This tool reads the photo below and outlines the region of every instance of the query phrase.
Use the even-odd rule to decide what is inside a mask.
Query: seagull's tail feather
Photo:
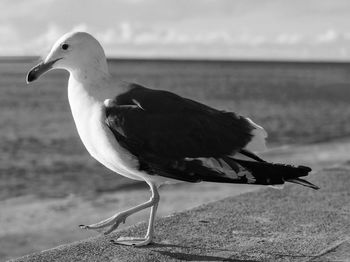
[[[311,188],[316,189],[320,189],[317,186],[299,177],[307,176],[311,172],[311,168],[304,166],[295,166],[280,164],[271,163],[259,161],[250,161],[237,159],[226,157],[225,160],[230,165],[234,164],[237,165],[237,164],[241,166],[254,177],[256,184],[269,185],[280,185],[285,183],[283,182],[289,182],[299,184]]]
[[[293,178],[295,179],[289,179],[285,181],[289,182],[302,185],[308,187],[309,187],[316,190],[320,189],[319,187],[313,184],[306,180],[298,178]]]
[[[318,189],[318,187],[305,180],[299,178],[307,175],[312,170],[308,167],[302,166],[294,166],[264,162],[263,160],[259,161],[252,161],[236,159],[231,157],[223,157],[221,158],[187,158],[183,160],[160,162],[158,160],[154,162],[146,161],[148,162],[141,167],[150,174],[158,175],[170,178],[190,182],[199,182],[201,181],[227,183],[249,184],[262,185],[270,185],[277,186],[282,185],[286,182],[290,182],[300,184],[314,189]]]

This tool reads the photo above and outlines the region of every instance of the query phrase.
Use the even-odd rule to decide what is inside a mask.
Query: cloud
[[[287,51],[297,57],[299,52],[299,57],[304,57],[318,51],[315,48],[315,44],[321,48],[326,44],[332,43],[336,47],[340,39],[350,42],[333,30],[328,30],[320,34],[306,35],[294,32],[281,32],[274,34],[255,34],[251,32],[241,32],[238,34],[231,30],[221,30],[203,29],[198,32],[194,30],[181,31],[173,28],[166,29],[154,26],[135,25],[128,21],[123,21],[113,27],[102,30],[98,27],[83,23],[67,28],[54,24],[50,24],[44,32],[38,36],[35,40],[28,43],[28,47],[33,51],[44,50],[46,54],[49,48],[61,35],[70,30],[81,31],[88,31],[97,37],[104,47],[107,55],[112,56],[167,56],[183,56],[204,57],[210,55],[219,57],[223,54],[226,58],[230,53],[233,56],[241,55],[245,56],[264,53],[275,55]],[[343,55],[348,53],[347,48],[342,46],[338,53]]]
[[[327,30],[327,31],[316,36],[315,42],[318,43],[327,43],[334,42],[338,40],[340,36],[335,30],[331,29]]]
[[[301,34],[295,33],[290,34],[286,33],[282,33],[282,34],[277,35],[276,39],[276,43],[278,44],[285,45],[292,45],[299,44],[303,41],[303,37]]]
[[[212,44],[217,45],[234,45],[236,44],[243,45],[247,44],[253,46],[263,44],[268,40],[262,35],[242,34],[236,35],[232,32],[221,30],[202,30],[198,32],[195,30],[189,30],[185,32],[179,30],[159,28],[154,26],[153,27],[135,26],[128,22],[122,22],[116,29],[110,28],[97,34],[99,40],[109,45],[114,44],[130,44],[139,46],[146,45],[170,45],[168,46],[180,45],[195,44],[200,46]]]

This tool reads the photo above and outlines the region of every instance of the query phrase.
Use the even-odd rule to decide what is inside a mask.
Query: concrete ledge
[[[110,240],[120,235],[143,236],[146,229],[146,224],[142,223],[107,237],[101,236],[66,245],[17,259],[12,261],[167,261],[296,261],[350,261],[350,176],[348,167],[344,166],[323,171],[311,176],[310,181],[320,186],[322,190],[316,191],[295,185],[288,185],[281,191],[268,188],[257,192],[250,193],[201,206],[192,210],[176,214],[172,216],[158,219],[156,225],[156,244],[139,248],[122,246],[111,244]]]

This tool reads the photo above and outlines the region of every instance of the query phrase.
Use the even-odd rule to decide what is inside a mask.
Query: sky
[[[317,60],[350,60],[350,0],[344,0],[98,0],[0,0],[0,56],[45,55],[59,37],[69,31],[86,31],[94,35],[104,46],[106,54],[111,57],[138,58],[203,58],[226,59],[270,59]]]

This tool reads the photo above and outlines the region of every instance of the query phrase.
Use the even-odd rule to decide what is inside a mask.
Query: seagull
[[[132,214],[147,208],[151,208],[147,232],[144,238],[130,237],[120,237],[113,242],[123,245],[143,246],[152,243],[154,236],[154,221],[160,197],[158,191],[159,185],[180,181],[196,183],[203,181],[224,183],[281,186],[287,181],[315,189],[319,187],[299,177],[307,176],[311,169],[305,166],[293,166],[266,162],[255,153],[265,151],[267,134],[265,130],[250,119],[231,112],[221,111],[187,98],[182,97],[169,91],[150,89],[135,83],[114,80],[109,73],[105,53],[100,43],[91,35],[85,32],[70,32],[58,39],[45,59],[27,73],[27,83],[33,82],[45,73],[53,69],[64,69],[69,72],[68,97],[71,110],[79,136],[90,155],[110,170],[131,179],[144,181],[150,186],[151,198],[147,201],[104,220],[90,225],[80,225],[84,229],[95,229],[108,228],[104,234],[111,233]]]

